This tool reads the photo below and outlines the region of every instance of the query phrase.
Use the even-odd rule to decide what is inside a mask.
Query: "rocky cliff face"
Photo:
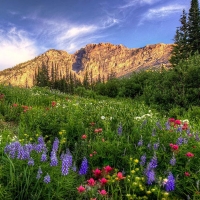
[[[67,52],[58,50],[49,50],[43,54],[37,57],[32,60],[20,64],[12,68],[7,69],[0,72],[0,83],[11,84],[11,85],[32,87],[34,85],[34,81],[39,69],[45,66],[48,70],[50,76],[56,73],[57,79],[66,78],[70,74],[82,80],[84,76],[88,75],[87,76],[94,81],[96,81],[100,79],[106,81],[109,76],[113,76],[118,77],[125,76],[135,71],[152,68],[158,68],[162,66],[166,67],[170,67],[169,60],[171,54],[172,46],[171,44],[163,44],[161,43],[153,45],[148,45],[142,48],[129,49],[122,45],[115,45],[108,43],[101,43],[97,44],[90,44],[73,54],[68,54]]]

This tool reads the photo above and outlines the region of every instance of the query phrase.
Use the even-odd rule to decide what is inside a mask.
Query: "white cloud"
[[[186,6],[177,4],[173,4],[175,5],[170,5],[157,8],[153,9],[149,9],[146,13],[144,13],[139,23],[139,25],[142,25],[144,21],[157,20],[159,20],[169,16],[176,13],[181,13],[182,10],[186,8]]]
[[[136,7],[147,4],[150,5],[151,5],[161,0],[127,0],[125,4],[119,7],[120,9],[124,9],[132,7]]]
[[[120,20],[114,17],[107,16],[106,20],[105,17],[103,21],[102,19],[102,28],[106,28],[105,29],[113,26],[120,23]]]
[[[98,22],[89,24],[79,23],[78,22],[74,23],[65,20],[57,19],[41,19],[37,18],[37,23],[39,23],[36,30],[35,31],[40,39],[40,40],[44,41],[42,45],[44,50],[44,46],[48,46],[48,48],[52,48],[65,50],[69,53],[73,53],[77,50],[86,45],[95,41],[95,39],[101,38],[105,36],[106,36],[104,31],[109,28],[119,23],[119,20],[113,17],[109,16],[104,16],[104,17],[98,20]],[[50,46],[48,44],[49,42]]]
[[[73,26],[72,24],[72,27],[66,30],[66,28],[62,30],[61,34],[59,35],[58,33],[57,41],[60,42],[61,42],[68,39],[77,38],[82,37],[82,36],[90,34],[96,31],[97,29],[97,27],[93,25],[87,25],[89,26],[84,25],[80,26]]]
[[[0,32],[0,47],[1,45],[0,52],[0,70],[1,70],[15,66],[15,65],[28,60],[33,59],[36,55],[37,50],[32,40],[28,38],[27,34],[25,31],[16,29],[14,26],[6,31],[1,29]]]
[[[12,67],[20,63],[25,62],[33,58],[38,55],[38,52],[42,53],[46,51],[51,48],[65,50],[69,53],[73,53],[88,44],[93,43],[96,39],[103,38],[107,36],[105,30],[118,24],[120,21],[116,18],[112,16],[106,15],[100,18],[96,22],[90,23],[81,23],[77,22],[75,23],[68,21],[65,19],[50,19],[40,18],[38,13],[34,13],[34,15],[24,16],[20,16],[22,20],[31,21],[32,25],[32,30],[29,32],[17,28],[12,25],[8,25],[12,28],[2,29],[0,27],[0,70]],[[14,12],[11,14],[15,14]]]

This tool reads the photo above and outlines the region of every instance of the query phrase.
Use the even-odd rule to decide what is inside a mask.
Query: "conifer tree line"
[[[52,89],[57,89],[63,92],[74,94],[76,89],[81,87],[85,89],[89,89],[93,90],[95,86],[99,83],[105,83],[105,79],[104,74],[101,78],[100,73],[96,81],[93,78],[93,72],[86,69],[86,71],[82,81],[73,73],[67,68],[66,67],[66,72],[64,77],[61,73],[61,71],[59,74],[58,66],[54,63],[52,63],[52,66],[50,71],[48,66],[44,63],[43,62],[41,67],[38,66],[38,70],[35,71],[35,76],[34,85],[36,85],[40,87],[46,87],[46,86]],[[112,70],[108,75],[106,79],[108,81],[113,79],[117,76],[116,75]]]
[[[191,5],[188,13],[187,14],[185,10],[183,10],[180,20],[181,26],[177,28],[176,33],[174,39],[174,44],[175,44],[172,51],[172,55],[170,61],[172,65],[172,66],[176,66],[181,60],[189,59],[188,58],[196,53],[200,53],[200,13],[198,0],[191,0]]]

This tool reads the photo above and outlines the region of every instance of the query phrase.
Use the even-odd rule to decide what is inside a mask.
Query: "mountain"
[[[65,51],[51,49],[35,58],[29,61],[16,65],[15,67],[6,69],[0,72],[0,83],[9,84],[17,86],[27,87],[31,87],[35,84],[35,79],[38,73],[38,70],[44,67],[48,70],[49,75],[56,74],[56,79],[66,78],[69,74],[75,76],[82,81],[86,75],[94,81],[101,79],[106,81],[110,75],[111,76],[120,77],[128,75],[135,71],[144,70],[151,68],[168,67],[170,66],[169,59],[171,55],[173,44],[166,44],[160,43],[152,45],[148,45],[144,47],[140,48],[134,48],[130,49],[122,45],[115,45],[108,43],[101,43],[97,44],[89,44],[79,50],[73,54],[70,54]]]

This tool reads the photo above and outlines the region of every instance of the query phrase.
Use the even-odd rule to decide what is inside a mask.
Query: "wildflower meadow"
[[[0,91],[0,199],[11,200],[110,200],[132,200],[136,199],[165,200],[200,199],[200,190],[199,186],[200,174],[200,126],[198,120],[193,118],[190,112],[186,113],[182,116],[167,116],[143,102],[132,99],[114,99],[98,96],[91,98],[82,97],[44,88],[35,87],[28,89],[1,85]]]

